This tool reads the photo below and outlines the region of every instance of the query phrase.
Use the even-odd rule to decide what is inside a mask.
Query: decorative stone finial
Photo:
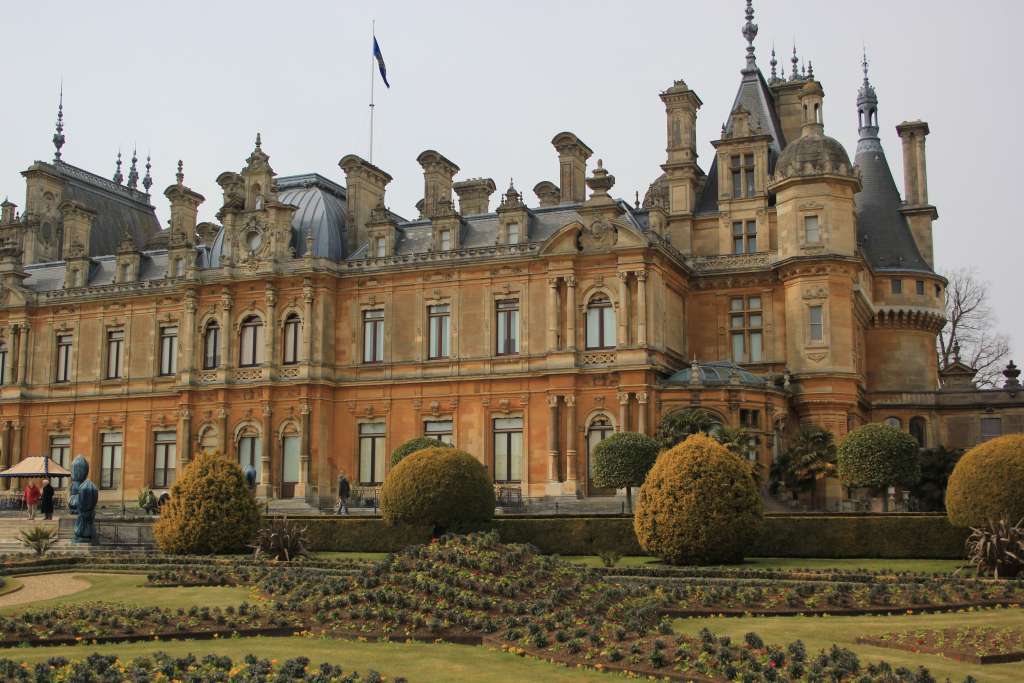
[[[112,179],[115,183],[120,184],[123,182],[124,177],[122,173],[122,157],[120,149],[117,153],[116,162],[116,170],[114,175]]]
[[[960,350],[960,346],[958,342],[955,342],[952,349],[954,359],[954,363],[961,363]]]
[[[814,80],[813,65],[812,61],[808,59],[808,68],[807,75],[808,79],[813,80]]]
[[[1021,373],[1020,369],[1015,364],[1013,360],[1011,360],[1002,373],[1006,379],[1003,387],[1010,392],[1011,397],[1021,390],[1021,383],[1018,379]]]
[[[147,194],[149,194],[150,189],[153,185],[153,181],[151,175],[151,156],[148,152],[145,166],[146,172],[142,184]]]
[[[603,160],[598,158],[597,167],[593,173],[592,177],[586,179],[587,186],[592,190],[593,196],[607,196],[609,191],[614,185],[615,181],[615,177],[608,172],[603,166]]]
[[[778,81],[777,69],[778,61],[776,57],[776,51],[773,43],[771,50],[771,57],[770,61],[771,73],[771,82],[774,83]]]
[[[62,147],[64,146],[66,139],[63,133],[64,128],[63,123],[62,80],[59,91],[59,97],[58,112],[56,124],[56,130],[52,139],[55,149],[54,162],[60,162],[62,155]]]
[[[261,133],[257,132],[255,143],[255,149],[260,151],[261,147]]]
[[[753,42],[757,35],[758,31],[758,25],[753,23],[754,15],[754,10],[752,6],[752,0],[747,0],[745,13],[746,21],[742,29],[742,34],[748,43],[746,50],[747,54],[746,59],[746,70],[752,70],[756,69],[755,49],[753,45]]]
[[[863,83],[864,87],[866,88],[870,86],[869,79],[869,63],[866,54],[866,44],[863,48],[862,67],[864,76]]]
[[[133,189],[137,189],[139,177],[137,166],[137,150],[133,148],[133,155],[132,155],[130,168],[127,180],[127,186]]]
[[[792,51],[792,55],[791,59],[792,69],[791,75],[789,80],[794,81],[799,79],[799,73],[798,69],[799,59],[797,55],[797,48],[794,40]]]
[[[183,185],[184,176],[183,169],[183,161],[179,158],[177,165],[176,181],[179,186]]]

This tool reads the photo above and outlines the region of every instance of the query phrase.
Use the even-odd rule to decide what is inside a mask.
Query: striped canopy
[[[0,473],[0,477],[13,478],[20,477],[24,478],[55,477],[70,477],[71,473],[49,457],[41,456],[32,456],[22,460],[10,468]]]

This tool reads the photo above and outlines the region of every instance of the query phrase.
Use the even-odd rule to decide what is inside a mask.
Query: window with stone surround
[[[121,432],[104,432],[101,437],[101,462],[100,489],[116,489],[120,487],[121,481],[123,450],[123,436]]]
[[[363,311],[363,363],[377,363],[383,361],[384,332],[384,312],[382,308]]]
[[[430,420],[424,422],[424,435],[428,438],[434,439],[443,444],[450,446],[454,445],[453,426],[453,420],[449,419],[447,420]]]
[[[451,230],[445,229],[439,232],[440,251],[447,251],[452,249]]]
[[[820,244],[821,240],[821,229],[819,215],[808,215],[804,217],[804,239],[806,244],[811,245]]]
[[[168,488],[174,483],[176,476],[176,435],[174,431],[161,431],[155,433],[154,456],[153,488]]]
[[[588,476],[589,480],[593,478],[594,455],[597,445],[614,433],[614,428],[610,420],[607,416],[601,415],[593,419],[587,429]]]
[[[519,223],[512,222],[507,224],[506,229],[506,244],[517,244],[520,240],[520,236]]]
[[[510,418],[493,418],[494,460],[494,478],[497,483],[519,483],[522,479],[523,455],[523,420],[520,416]]]
[[[260,463],[262,447],[262,440],[259,434],[253,426],[246,426],[239,436],[237,446],[237,453],[238,463],[244,472],[247,467],[252,467],[256,474],[256,479],[257,483],[261,481],[262,475],[262,468]]]
[[[385,441],[386,426],[382,421],[372,423],[363,423],[359,425],[359,484],[375,486],[383,482],[385,470],[385,460],[386,456]]]
[[[891,293],[895,295],[902,294],[902,279],[891,279]]]
[[[70,378],[71,354],[73,339],[72,334],[61,334],[56,336],[56,365],[55,382],[62,383],[68,382]]]
[[[71,439],[70,435],[55,435],[50,437],[50,447],[49,457],[62,467],[70,471],[71,453]],[[67,486],[67,477],[55,477],[51,479],[52,486],[56,489],[61,489]]]
[[[616,323],[615,312],[611,301],[605,294],[598,294],[591,298],[587,306],[586,317],[586,349],[610,349],[616,347]]]
[[[757,253],[757,234],[756,221],[750,220],[748,221],[736,221],[732,223],[732,232],[733,254]]]
[[[435,359],[448,358],[450,354],[450,305],[446,304],[428,305],[428,359]]]
[[[519,299],[506,299],[496,301],[496,355],[513,355],[519,353]]]
[[[822,305],[813,305],[808,307],[809,323],[809,340],[812,342],[820,342],[824,341],[824,310]]]
[[[732,155],[730,159],[730,165],[732,185],[732,198],[737,199],[745,197],[749,198],[755,196],[755,163],[753,154],[745,154],[741,155]]]
[[[219,324],[215,321],[210,321],[205,328],[203,339],[203,369],[207,370],[219,368],[220,360],[220,329]]]
[[[732,361],[736,363],[763,362],[763,321],[762,300],[760,296],[748,296],[746,297],[733,297],[730,301],[730,333]]]
[[[263,324],[261,319],[256,316],[249,316],[243,322],[241,327],[239,363],[240,367],[250,367],[258,365],[262,360],[262,348]]]
[[[925,284],[923,280],[917,280],[915,283],[915,291],[918,296],[924,296],[925,292]]]
[[[299,350],[301,342],[301,322],[298,314],[292,313],[287,316],[283,330],[283,364],[288,365],[293,365],[299,363]]]
[[[382,258],[386,256],[386,239],[383,237],[377,237],[375,240],[375,256],[378,258]]]
[[[114,379],[122,377],[123,369],[123,352],[124,348],[125,334],[123,329],[117,329],[113,330],[109,330],[107,334],[106,379]]]
[[[177,348],[178,336],[178,328],[176,324],[172,326],[164,326],[160,328],[160,343],[159,374],[162,376],[170,376],[176,373]]]

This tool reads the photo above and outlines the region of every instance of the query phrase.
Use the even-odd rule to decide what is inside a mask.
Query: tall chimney
[[[533,190],[539,201],[539,206],[542,208],[558,205],[561,197],[560,188],[551,181],[541,181],[534,186]]]
[[[446,204],[450,206],[452,201],[453,177],[460,170],[458,166],[434,150],[426,150],[417,157],[417,161],[423,169],[424,175],[424,202],[420,218],[427,218],[435,213],[439,204]]]
[[[339,167],[346,173],[347,236],[346,253],[351,254],[369,239],[367,226],[371,219],[371,212],[384,201],[386,186],[393,180],[390,175],[357,155],[348,154],[339,161]]]
[[[903,122],[897,126],[897,131],[902,140],[905,183],[905,202],[908,206],[927,205],[928,201],[925,150],[925,139],[930,132],[928,124],[919,120],[912,122]]]
[[[459,199],[459,211],[463,216],[485,214],[489,212],[489,197],[497,188],[492,178],[474,178],[456,183],[452,186]]]
[[[551,141],[559,155],[561,192],[560,203],[582,203],[586,198],[586,187],[585,183],[587,159],[594,154],[592,150],[575,135],[570,132],[563,132],[556,135]]]

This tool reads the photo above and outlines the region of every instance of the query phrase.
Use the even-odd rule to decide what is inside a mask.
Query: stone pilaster
[[[262,422],[263,440],[260,457],[260,483],[257,488],[257,497],[268,499],[273,497],[272,455],[274,439],[272,424],[272,406],[268,403],[263,405],[262,410],[263,421]]]
[[[566,319],[567,333],[566,346],[568,350],[573,351],[577,350],[577,333],[576,329],[577,304],[576,293],[577,281],[575,276],[568,276],[565,278],[566,284]]]
[[[302,431],[301,437],[300,465],[299,470],[298,481],[295,486],[295,498],[304,498],[308,495],[309,479],[310,454],[311,436],[311,408],[308,402],[303,401],[300,406],[301,426]]]
[[[549,482],[556,482],[559,478],[559,465],[558,461],[559,457],[558,438],[558,410],[559,396],[550,394],[547,398],[549,409],[548,432],[549,459],[548,476]]]
[[[629,399],[629,392],[618,392],[619,410],[618,423],[618,431],[629,431],[628,427]]]
[[[635,275],[637,282],[637,344],[641,346],[647,346],[647,319],[648,315],[647,306],[647,288],[646,284],[648,275],[646,271],[637,271]]]
[[[566,416],[566,479],[569,481],[574,481],[578,478],[576,419],[576,396],[571,394],[563,397],[565,402]]]
[[[636,395],[638,403],[638,424],[637,431],[641,434],[648,434],[648,392],[638,392]]]
[[[559,278],[555,277],[549,277],[548,280],[549,291],[547,307],[548,338],[547,345],[547,349],[549,352],[558,350],[558,318]]]
[[[617,345],[622,347],[629,346],[629,286],[628,284],[629,272],[618,272],[617,276],[619,280],[619,309],[617,319],[617,325],[618,329],[617,338]]]

